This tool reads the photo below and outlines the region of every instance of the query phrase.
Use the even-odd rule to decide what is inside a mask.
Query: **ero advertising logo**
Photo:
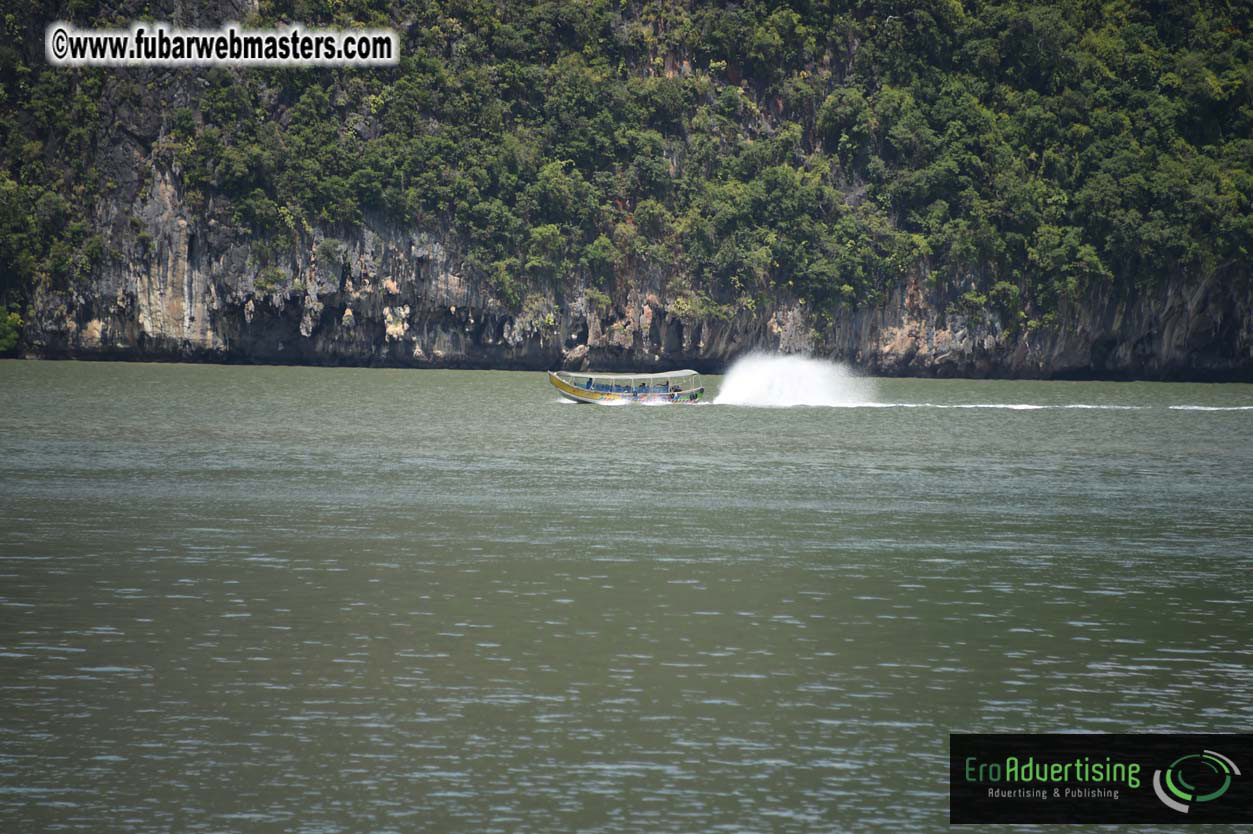
[[[1232,785],[1232,777],[1242,775],[1235,762],[1226,756],[1211,750],[1206,750],[1199,754],[1194,753],[1181,756],[1163,770],[1155,770],[1153,778],[1154,791],[1162,803],[1180,813],[1189,813],[1191,806],[1187,803],[1207,803],[1223,797]]]
[[[1253,761],[1253,735],[1183,734],[950,734],[950,824],[1007,823],[1253,823],[1253,780],[1244,777]]]

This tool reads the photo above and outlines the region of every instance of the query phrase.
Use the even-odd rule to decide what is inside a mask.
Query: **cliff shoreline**
[[[93,227],[109,231],[110,253],[88,273],[66,284],[34,286],[19,347],[24,356],[55,358],[445,368],[657,370],[688,366],[707,373],[723,370],[737,357],[755,351],[806,354],[838,360],[871,375],[968,378],[1253,381],[1253,281],[1243,264],[1229,264],[1205,274],[1175,274],[1135,283],[1097,280],[1059,300],[1053,313],[1034,321],[1014,304],[999,305],[973,271],[937,279],[925,257],[894,279],[884,278],[872,296],[817,313],[784,284],[756,299],[711,298],[681,263],[634,257],[618,263],[612,276],[595,280],[582,269],[557,278],[527,280],[510,291],[497,285],[468,255],[464,231],[444,223],[399,223],[371,211],[352,229],[306,225],[279,258],[267,237],[229,220],[223,207],[190,200],[179,172],[134,135],[122,133],[100,158],[101,168],[119,187],[94,207]]]
[[[321,237],[295,259],[284,286],[265,286],[249,243],[187,223],[173,189],[156,186],[143,207],[147,253],[106,267],[85,288],[36,295],[20,348],[26,358],[340,366],[532,370],[558,369],[651,370],[688,366],[709,374],[723,371],[739,356],[756,351],[807,354],[844,362],[865,374],[894,377],[1253,382],[1253,285],[1235,272],[1201,281],[1166,281],[1119,295],[1094,285],[1082,299],[1059,309],[1056,320],[1043,327],[1008,326],[996,311],[962,307],[963,286],[934,285],[916,272],[873,304],[841,308],[830,317],[813,316],[799,300],[779,300],[769,309],[702,312],[674,287],[682,277],[655,271],[637,276],[614,298],[584,285],[557,285],[530,292],[520,310],[507,306],[488,281],[466,265],[450,230],[367,225],[345,242]]]
[[[46,357],[408,367],[661,369],[681,365],[714,372],[753,350],[828,357],[879,376],[1253,381],[1253,242],[1248,29],[1239,13],[1184,5],[1167,9],[1056,9],[1029,3],[939,4],[909,15],[871,4],[848,13],[819,4],[713,3],[496,5],[434,2],[370,12],[397,30],[401,55],[396,67],[265,70],[244,66],[57,67],[45,60],[44,27],[67,12],[46,3],[10,25],[11,62],[0,148],[0,352]],[[75,25],[110,26],[127,17],[209,28],[234,19],[260,26],[287,18],[288,8],[249,1],[74,7]],[[364,7],[306,8],[308,25],[360,26]]]

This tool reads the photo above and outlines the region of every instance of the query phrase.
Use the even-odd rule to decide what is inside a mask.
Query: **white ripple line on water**
[[[851,402],[814,405],[808,407],[827,408],[912,408],[1034,410],[1067,409],[1122,410],[1142,410],[1148,408],[1144,406],[1131,406],[1084,404],[1047,405],[1024,403],[955,403],[949,404],[925,402],[918,403],[906,402]],[[797,406],[787,405],[762,405],[748,407],[773,408],[792,408]],[[723,405],[737,405],[732,403],[723,403]]]
[[[1159,406],[1116,405],[1082,403],[1060,404],[1005,403],[862,402],[806,405],[799,407],[827,408],[922,408],[945,409],[993,409],[1027,411],[1044,410],[1105,410],[1118,411],[1159,410],[1163,408]],[[1216,412],[1253,410],[1253,406],[1221,406],[1173,405],[1164,407],[1169,410],[1182,411]],[[757,408],[794,408],[798,405],[754,405],[746,406],[736,403],[713,403],[723,405],[738,405]]]
[[[1169,410],[1196,411],[1244,411],[1253,410],[1253,406],[1212,406],[1190,405],[1176,405],[1174,406],[1169,406]]]

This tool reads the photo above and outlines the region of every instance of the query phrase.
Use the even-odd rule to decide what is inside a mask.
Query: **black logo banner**
[[[950,734],[950,823],[1253,823],[1253,734]]]

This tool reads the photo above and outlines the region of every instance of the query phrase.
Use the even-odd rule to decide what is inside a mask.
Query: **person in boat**
[[[586,382],[585,386],[588,391],[593,390],[594,385],[593,382],[593,378],[589,376]]]

